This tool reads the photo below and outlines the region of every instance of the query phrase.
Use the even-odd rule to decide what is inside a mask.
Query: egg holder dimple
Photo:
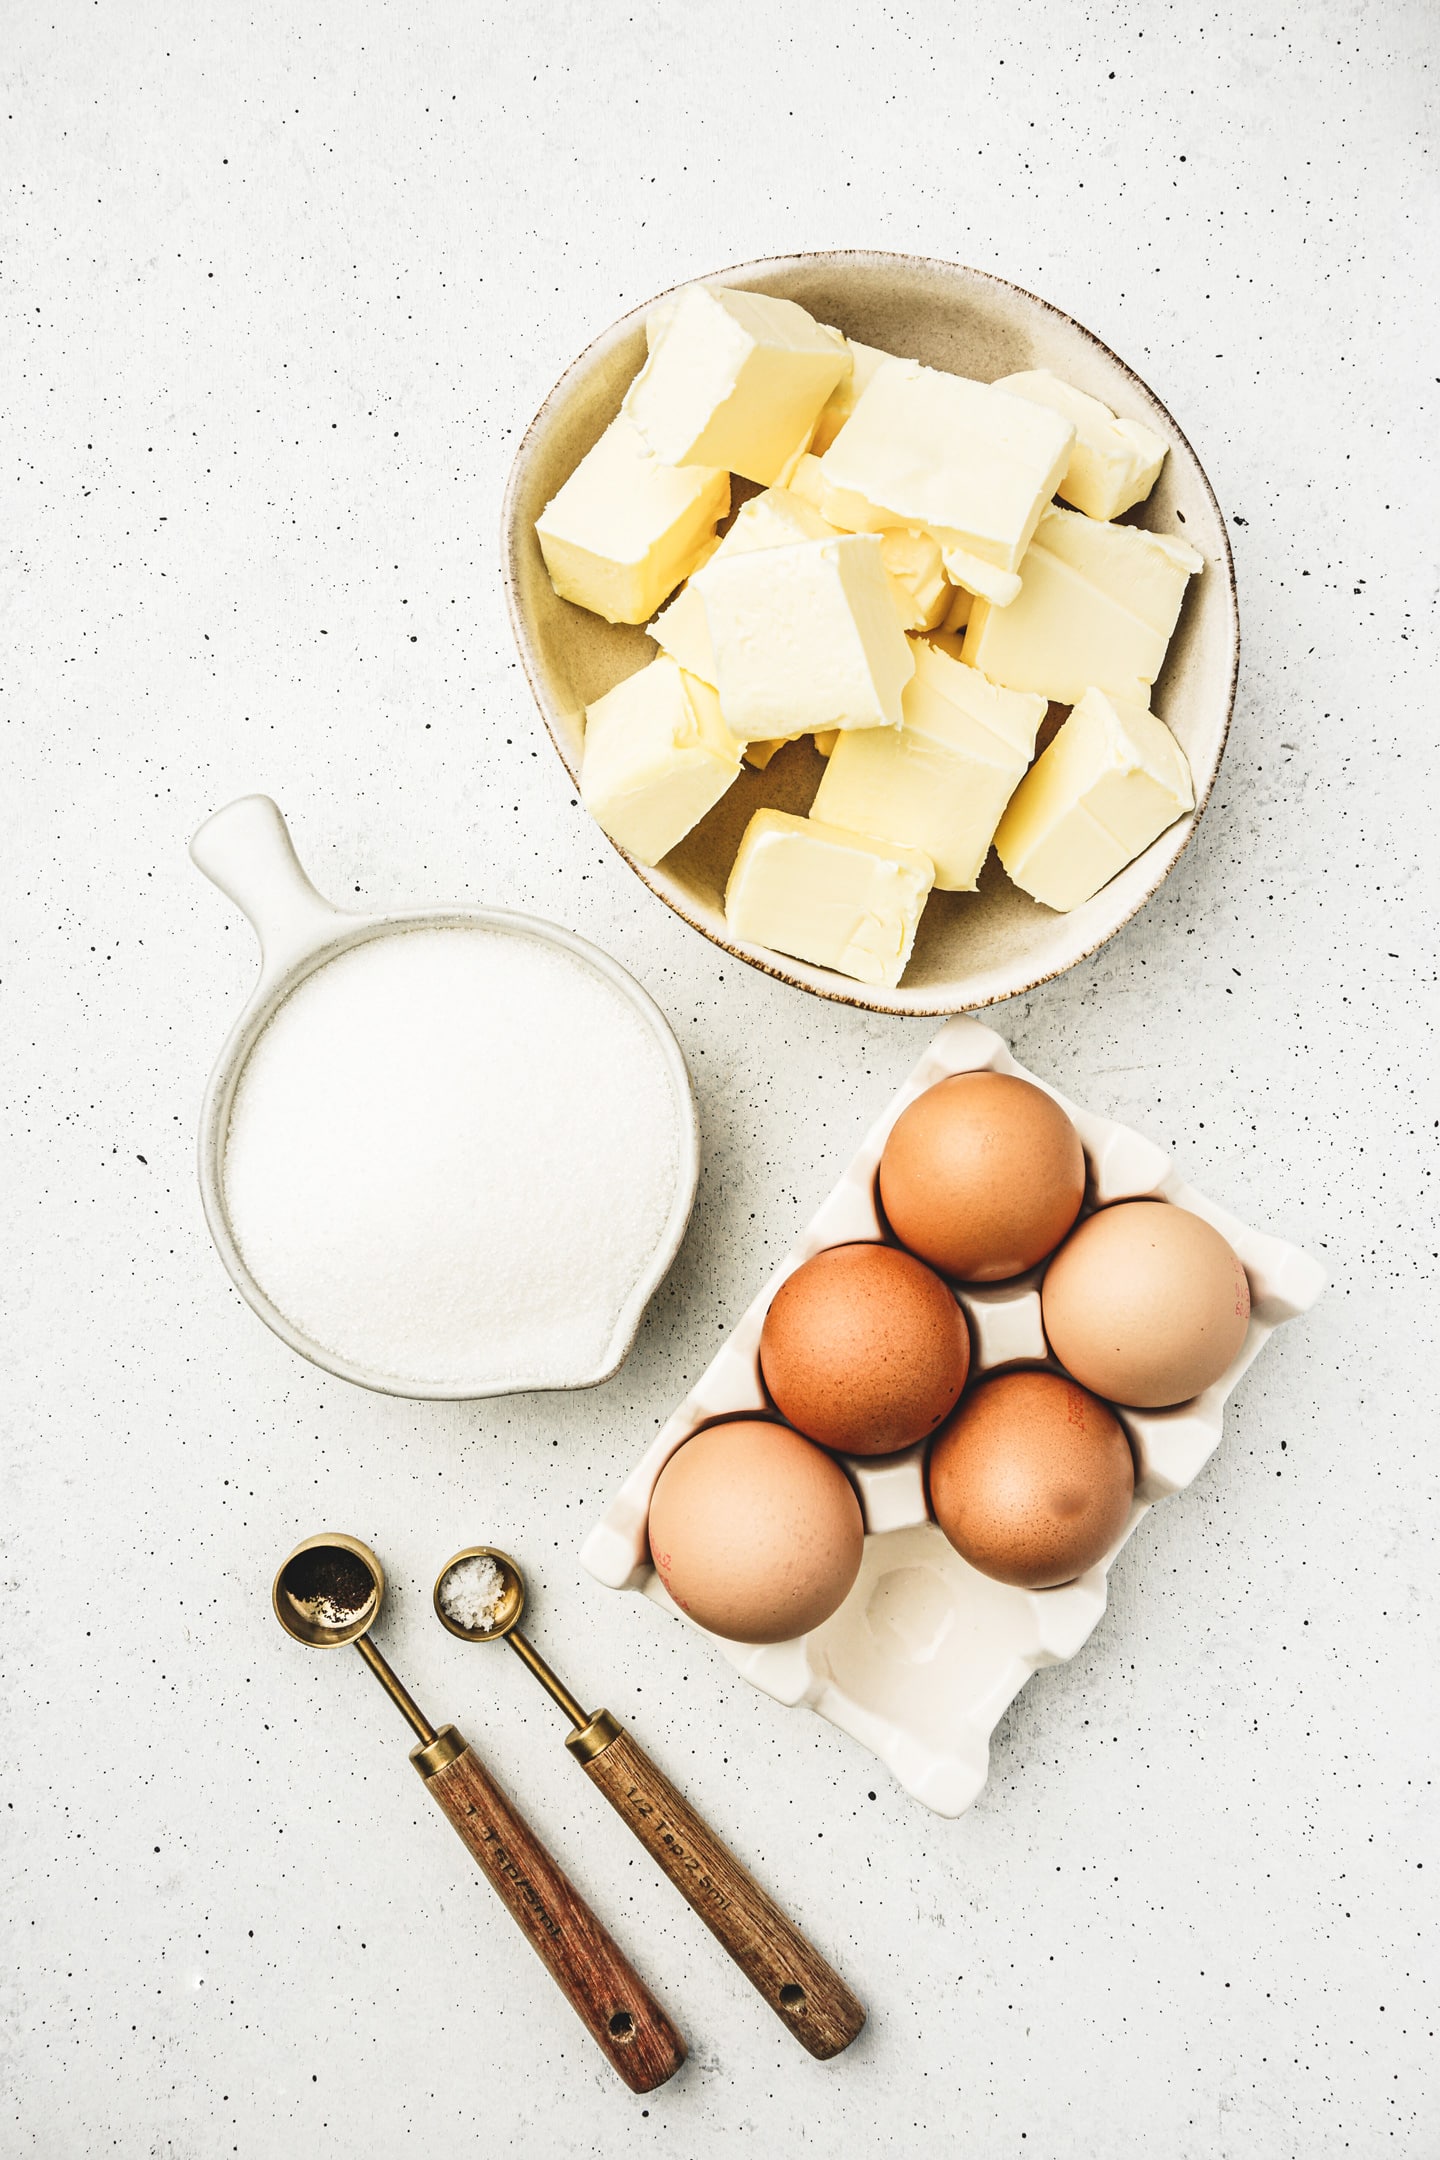
[[[837,1613],[806,1636],[778,1644],[750,1645],[709,1637],[738,1672],[786,1706],[807,1705],[872,1750],[905,1790],[941,1815],[957,1816],[973,1803],[987,1779],[990,1736],[1003,1712],[1035,1670],[1074,1656],[1105,1610],[1109,1566],[1152,1503],[1190,1484],[1220,1442],[1224,1401],[1275,1327],[1309,1309],[1325,1285],[1322,1267],[1299,1248],[1250,1228],[1183,1183],[1166,1153],[1134,1130],[1081,1109],[1019,1063],[994,1031],[963,1016],[947,1022],[859,1148],[833,1191],[603,1512],[581,1549],[582,1565],[606,1587],[641,1591],[682,1619],[650,1562],[647,1532],[650,1499],[663,1464],[698,1430],[725,1417],[773,1413],[759,1373],[759,1338],[768,1307],[784,1278],[820,1250],[846,1242],[890,1240],[875,1198],[883,1143],[906,1104],[947,1074],[987,1069],[1033,1081],[1063,1107],[1079,1131],[1087,1162],[1087,1206],[1154,1197],[1188,1209],[1221,1231],[1243,1263],[1251,1290],[1251,1318],[1241,1350],[1220,1381],[1189,1402],[1161,1411],[1115,1407],[1136,1456],[1136,1494],[1124,1531],[1102,1561],[1062,1588],[1028,1592],[981,1575],[955,1552],[928,1514],[924,1469],[927,1441],[889,1458],[840,1457],[861,1501],[866,1533],[860,1575]],[[1017,1367],[1056,1366],[1044,1338],[1039,1291],[1043,1268],[995,1286],[952,1285],[971,1327],[972,1376]]]

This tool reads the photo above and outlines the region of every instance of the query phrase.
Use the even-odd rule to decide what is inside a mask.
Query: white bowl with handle
[[[690,1080],[680,1048],[662,1011],[625,970],[591,943],[554,924],[519,912],[467,906],[368,915],[338,908],[317,892],[299,861],[278,805],[264,795],[250,795],[216,812],[196,832],[189,848],[194,862],[248,917],[261,945],[259,978],[215,1065],[204,1097],[199,1134],[199,1180],[207,1223],[224,1266],[246,1302],[289,1347],[332,1374],[372,1389],[413,1399],[464,1400],[531,1391],[595,1386],[612,1376],[629,1352],[645,1309],[677,1253],[691,1213],[699,1170],[698,1126]],[[255,1046],[288,997],[317,970],[364,942],[421,929],[478,928],[559,948],[619,993],[653,1036],[673,1094],[677,1143],[672,1198],[656,1245],[616,1311],[605,1352],[592,1369],[561,1381],[543,1375],[477,1376],[474,1384],[396,1375],[336,1353],[319,1343],[273,1302],[250,1269],[237,1242],[225,1196],[225,1157],[236,1090]]]

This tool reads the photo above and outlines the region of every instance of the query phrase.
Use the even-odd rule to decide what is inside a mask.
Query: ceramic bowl
[[[325,1370],[369,1389],[411,1399],[468,1400],[517,1393],[596,1386],[612,1376],[630,1350],[646,1306],[673,1262],[688,1224],[699,1177],[699,1136],[693,1094],[682,1052],[662,1011],[620,965],[589,942],[548,921],[511,911],[469,906],[369,915],[336,908],[316,890],[300,865],[282,814],[270,798],[257,795],[240,798],[212,815],[193,837],[190,850],[197,867],[247,914],[261,944],[259,978],[211,1073],[201,1114],[198,1153],[199,1182],[207,1223],[228,1275],[253,1311],[291,1348]],[[557,947],[584,964],[622,995],[654,1036],[671,1085],[676,1114],[677,1152],[670,1206],[655,1248],[612,1319],[608,1345],[594,1368],[564,1379],[478,1376],[466,1384],[395,1375],[345,1358],[316,1342],[270,1299],[247,1265],[232,1229],[225,1197],[224,1164],[232,1105],[246,1062],[267,1025],[291,993],[320,967],[366,941],[419,929],[477,928]],[[574,1263],[583,1264],[583,1238],[592,1227],[577,1223]]]
[[[724,921],[723,892],[742,832],[763,803],[800,813],[808,810],[824,766],[808,740],[789,745],[763,773],[749,770],[657,869],[624,857],[643,882],[691,925],[748,963],[801,988],[860,1007],[904,1014],[946,1014],[983,1006],[1033,988],[1092,953],[1125,924],[1157,889],[1183,850],[1208,798],[1226,740],[1238,665],[1238,621],[1230,547],[1215,495],[1188,441],[1154,393],[1093,335],[1056,307],[994,276],[934,259],[873,251],[830,251],[757,261],[713,273],[705,280],[787,297],[863,342],[982,380],[1042,366],[1159,432],[1171,448],[1154,494],[1126,520],[1181,534],[1204,556],[1205,570],[1193,580],[1153,703],[1188,754],[1197,806],[1090,900],[1069,914],[1055,914],[1013,888],[992,854],[976,894],[932,894],[902,986],[872,989],[849,978],[734,939]],[[504,555],[509,605],[522,662],[556,748],[572,778],[579,772],[585,707],[655,655],[644,628],[611,625],[554,594],[533,529],[538,515],[612,419],[645,354],[644,322],[653,301],[631,311],[595,340],[562,377],[529,427],[514,463],[504,506]]]

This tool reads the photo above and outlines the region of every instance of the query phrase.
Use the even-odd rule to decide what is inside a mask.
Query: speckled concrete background
[[[1250,2159],[1440,2151],[1426,1959],[1434,1975],[1434,697],[1437,18],[1426,0],[881,8],[762,0],[606,7],[91,8],[66,0],[7,21],[3,884],[8,1493],[4,1539],[6,1981],[0,2151],[17,2155],[315,2156],[422,2151],[937,2154]],[[1071,309],[1154,382],[1193,439],[1233,520],[1247,642],[1235,731],[1210,813],[1163,895],[1093,963],[993,1016],[1022,1059],[1171,1147],[1204,1190],[1328,1257],[1334,1288],[1241,1385],[1223,1449],[1195,1489],[1158,1509],[1116,1567],[1110,1613],[1080,1658],[1032,1683],[998,1732],[990,1788],[961,1822],[927,1817],[837,1731],[761,1698],[657,1612],[579,1579],[578,1533],[771,1265],[928,1034],[805,999],[724,959],[647,897],[574,807],[517,671],[499,589],[497,506],[517,435],[570,355],[625,306],[726,260],[825,244],[895,245],[990,267]],[[431,1409],[368,1398],[292,1359],[232,1295],[204,1235],[191,1159],[201,1086],[254,967],[248,930],[187,864],[185,838],[208,810],[254,787],[278,796],[323,887],[377,905],[482,897],[551,914],[614,950],[673,1016],[698,1082],[707,1164],[692,1235],[627,1368],[594,1397]],[[375,1540],[394,1576],[385,1640],[429,1707],[468,1728],[654,1978],[695,2045],[683,2076],[644,2103],[616,2085],[424,1799],[395,1716],[354,1660],[305,1657],[277,1635],[266,1585],[292,1538],[329,1523]],[[582,1693],[626,1715],[867,1994],[868,2034],[836,2065],[803,2059],[581,1782],[519,1663],[445,1638],[425,1610],[437,1561],[481,1537],[516,1549],[538,1577],[536,1630]]]

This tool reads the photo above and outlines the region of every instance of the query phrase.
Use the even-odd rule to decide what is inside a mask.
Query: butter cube
[[[1169,729],[1143,705],[1114,698],[1093,687],[1086,690],[1055,737],[1015,791],[994,839],[1001,862],[1014,883],[1042,903],[1060,911],[1072,909],[1093,895],[1195,803],[1187,760]]]
[[[1041,368],[1002,378],[994,387],[1052,408],[1071,420],[1076,431],[1070,462],[1056,492],[1066,502],[1093,519],[1109,521],[1149,496],[1168,452],[1164,439],[1140,422],[1118,418],[1107,406]]]
[[[855,405],[884,361],[895,356],[853,340],[846,340],[851,366],[840,379],[818,418],[809,448],[817,457],[825,451],[851,416]]]
[[[903,525],[888,526],[878,518],[873,506],[862,496],[834,485],[827,476],[824,459],[813,454],[808,454],[800,459],[788,484],[791,490],[809,503],[837,530],[849,532],[904,530]]]
[[[1004,605],[1039,518],[1069,462],[1075,427],[1062,414],[981,383],[893,358],[878,368],[846,425],[821,460],[825,485],[838,491],[854,517],[856,502],[869,506],[856,529],[908,528],[929,530],[942,548],[950,581],[988,593],[995,605]]]
[[[901,629],[918,631],[935,627],[950,608],[955,594],[946,579],[940,548],[928,534],[896,530],[880,533],[881,555]],[[833,537],[837,530],[799,491],[775,487],[744,504],[715,552],[715,559],[814,538]],[[715,665],[703,608],[704,580],[696,573],[649,627],[651,636],[686,669],[713,683]]]
[[[756,813],[746,830],[726,888],[726,921],[734,936],[874,985],[896,986],[909,960],[918,922],[935,877],[929,858],[914,849],[886,844],[812,820],[765,808]]]
[[[580,779],[581,798],[604,831],[638,861],[653,866],[692,829],[739,775],[740,748],[724,727],[715,693],[662,655],[588,707]]]
[[[891,582],[901,626],[908,631],[933,628],[942,618],[943,607],[953,607],[954,596],[938,541],[926,532],[899,528],[881,530],[882,556]],[[789,490],[822,516],[832,529],[848,532],[867,530],[870,507],[859,497],[849,497],[827,483],[821,459],[812,453],[800,459]],[[879,362],[890,356],[877,354]],[[962,596],[968,605],[969,593]]]
[[[1133,703],[1148,704],[1178,616],[1188,579],[1203,568],[1203,559],[1181,538],[1095,520],[1052,507],[1045,512],[1022,568],[1020,596],[1001,610],[976,598],[966,633],[965,658],[993,681],[1071,705],[1092,685]]]
[[[895,529],[880,534],[882,558],[901,625],[906,631],[924,631],[937,627],[949,609],[952,588],[946,576],[940,547],[928,533]]]
[[[645,364],[627,394],[624,408],[654,454],[669,464],[719,466],[766,486],[776,482],[804,449],[823,405],[847,368],[848,354],[840,332],[822,327],[793,301],[727,288],[696,285],[685,289],[660,328]]]
[[[788,741],[798,738],[774,738],[746,742],[743,751],[743,762],[757,770],[766,770],[778,752]]]
[[[834,530],[803,498],[776,486],[744,503],[714,553],[713,560],[832,535]],[[715,665],[700,583],[694,575],[650,626],[650,634],[682,667],[714,685]]]
[[[686,288],[678,287],[661,297],[646,315],[645,326],[647,353],[653,351],[660,337],[673,315]]]
[[[1033,757],[1036,735],[1047,708],[1044,698],[997,688],[971,669],[921,639],[914,642],[915,673],[904,693],[901,729],[855,731],[839,737],[814,800],[812,814],[826,823],[923,851],[934,863],[937,890],[974,891],[1002,813]]]
[[[701,581],[725,725],[741,741],[836,729],[900,725],[901,694],[915,667],[909,644],[898,623],[877,536],[838,536],[712,560]]]
[[[853,531],[861,528],[847,523],[836,513],[849,507],[841,494],[827,485],[821,457],[808,451],[798,462],[788,484],[789,491],[801,498],[838,530]],[[859,498],[854,498],[854,506],[862,517],[868,514],[868,506]]]
[[[948,611],[940,627],[944,633],[952,635],[958,633],[968,625],[973,608],[974,596],[963,588],[954,592]]]
[[[646,622],[677,584],[695,569],[714,539],[716,525],[730,511],[729,471],[697,465],[676,469],[657,460],[622,411],[540,515],[535,527],[546,566],[557,594],[614,622]]]
[[[649,633],[662,650],[686,670],[713,685],[715,668],[702,596],[693,576],[649,625]]]
[[[942,549],[945,571],[948,579],[975,598],[984,598],[992,606],[1002,608],[1012,603],[1020,591],[1020,578],[1017,572],[1001,571],[958,546],[948,545]]]

